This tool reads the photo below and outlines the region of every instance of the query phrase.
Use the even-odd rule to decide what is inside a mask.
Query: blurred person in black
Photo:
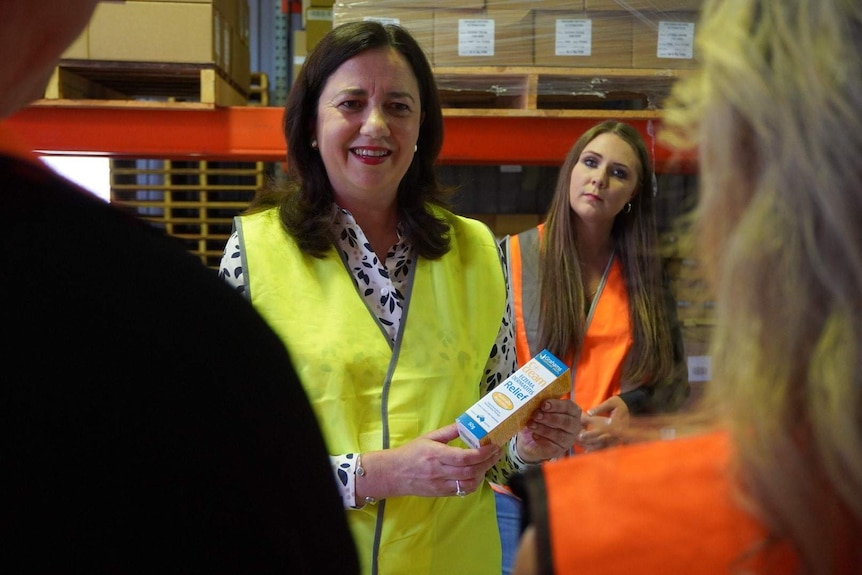
[[[3,467],[2,528],[4,563],[21,572],[153,572],[358,573],[357,557],[331,473],[322,435],[284,347],[252,307],[174,241],[51,172],[0,121],[0,211],[3,217],[0,278],[3,377],[0,386],[0,459]],[[86,26],[97,0],[2,0],[0,18],[0,118],[6,118],[41,95],[62,52]]]

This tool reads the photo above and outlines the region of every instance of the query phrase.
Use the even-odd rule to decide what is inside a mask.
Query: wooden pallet
[[[53,101],[79,101],[102,100],[161,104],[165,102],[185,102],[204,107],[247,105],[249,98],[248,90],[241,87],[213,64],[197,64],[72,60],[62,60],[55,70],[45,92],[45,99]]]
[[[217,268],[226,242],[232,230],[233,217],[246,208],[258,189],[263,186],[266,177],[264,164],[259,162],[157,161],[112,160],[110,190],[112,204],[137,216],[175,238],[208,267]]]
[[[535,67],[439,67],[434,70],[443,105],[449,115],[481,115],[483,110],[498,115],[552,116],[566,110],[656,110],[660,108],[675,81],[688,71],[669,69],[614,69]]]

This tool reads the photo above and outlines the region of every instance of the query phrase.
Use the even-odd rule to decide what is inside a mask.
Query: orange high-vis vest
[[[794,573],[798,560],[786,545],[764,546],[768,533],[762,525],[739,505],[729,470],[731,449],[728,437],[722,433],[711,433],[690,438],[637,444],[555,461],[530,472],[526,496],[536,533],[540,562],[553,561],[549,572],[559,575],[582,574],[589,565],[605,575],[728,575],[750,573],[783,575]]]
[[[575,360],[575,350],[569,350],[561,359],[572,369],[574,400],[583,410],[589,409],[620,392],[622,365],[633,343],[629,301],[618,257],[614,256],[598,291],[588,318],[588,325],[584,340]],[[520,366],[538,353],[538,330],[540,303],[539,247],[543,225],[509,238],[508,256],[515,320],[516,353]]]

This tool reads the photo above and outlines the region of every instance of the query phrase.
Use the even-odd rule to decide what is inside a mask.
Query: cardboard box
[[[302,29],[305,30],[307,26],[306,16],[308,9],[312,7],[319,8],[327,8],[331,9],[335,3],[331,0],[302,0],[301,6],[302,20]]]
[[[247,95],[251,85],[251,63],[250,48],[247,42],[243,37],[240,30],[236,28],[232,28],[230,32],[232,40],[229,46],[229,54],[230,62],[229,75],[241,88]]]
[[[225,17],[210,4],[190,2],[127,2],[99,4],[89,25],[90,47],[90,58],[96,60],[152,62],[213,63],[226,71],[230,69],[229,48],[231,41],[231,28]]]
[[[61,59],[89,59],[89,27],[86,27],[77,38],[66,49],[62,54]]]
[[[248,0],[144,0],[150,2],[158,2],[170,4],[179,3],[189,3],[210,5],[214,8],[233,24],[235,24],[241,21],[243,12],[249,13]],[[127,0],[127,2],[136,3],[138,0]]]
[[[292,80],[291,84],[295,81],[305,61],[307,53],[306,46],[306,32],[303,30],[294,30],[293,35],[294,41],[293,45],[294,47],[293,60],[291,64],[291,76]]]
[[[586,10],[617,11],[655,13],[669,11],[699,11],[703,4],[703,0],[584,0],[584,6]]]
[[[159,63],[213,64],[234,81],[242,92],[248,93],[250,86],[250,48],[243,38],[243,31],[217,8],[221,5],[237,8],[241,5],[236,0],[175,2],[153,0],[118,3],[99,3],[87,28],[89,53],[88,58],[93,60]]]
[[[698,14],[691,12],[668,12],[652,18],[638,18],[633,20],[633,68],[672,68],[676,69],[695,68],[698,64],[694,44],[695,31]]]
[[[534,61],[537,66],[628,68],[632,67],[632,19],[627,13],[615,12],[592,13],[580,12],[536,10],[534,20]]]
[[[306,36],[306,51],[310,52],[325,35],[332,29],[333,23],[333,8],[327,8],[309,7],[306,11],[306,24],[305,28]]]
[[[714,327],[701,325],[682,327],[683,342],[688,369],[688,375],[690,383],[701,382],[708,382],[712,380],[710,345]]]
[[[486,0],[357,0],[349,1],[343,0],[335,2],[335,8],[349,8],[353,9],[370,8],[376,8],[415,9],[419,8],[430,9],[448,9],[452,8],[461,9],[483,9],[486,4]]]
[[[485,0],[485,9],[506,9],[519,10],[523,9],[530,10],[557,10],[580,11],[584,9],[584,0]]]
[[[519,431],[542,401],[549,398],[558,398],[564,395],[570,388],[569,368],[548,350],[543,350],[513,374],[479,400],[456,420],[461,439],[472,448],[493,443],[501,447]]]
[[[433,62],[435,66],[524,66],[533,64],[533,16],[531,10],[437,10],[434,16]]]
[[[374,20],[386,24],[394,24],[402,26],[410,32],[423,49],[429,62],[433,62],[433,33],[434,11],[430,9],[416,8],[383,8],[367,6],[363,3],[350,3],[350,5],[336,5],[333,12],[333,27],[344,23],[356,21]]]

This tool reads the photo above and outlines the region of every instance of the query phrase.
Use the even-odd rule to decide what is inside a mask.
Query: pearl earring
[[[415,154],[418,150],[418,146],[416,143],[414,146],[414,152]]]
[[[313,139],[311,142],[311,146],[313,149],[317,149],[318,147],[318,143],[316,139]]]

